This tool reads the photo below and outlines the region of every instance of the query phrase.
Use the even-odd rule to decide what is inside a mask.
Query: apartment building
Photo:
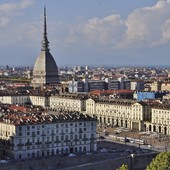
[[[61,112],[53,114],[49,114],[45,112],[33,113],[18,113],[3,114],[0,118],[0,155],[12,158],[16,160],[21,159],[25,159],[41,157],[53,155],[73,153],[81,152],[85,152],[96,151],[96,119],[92,118],[88,115],[77,112],[65,113],[67,112]]]
[[[167,135],[170,135],[170,105],[167,105],[162,104],[158,105],[154,105],[151,109],[151,111],[152,117],[151,115],[151,120],[150,122],[146,122],[146,129],[147,131],[156,132]]]
[[[10,103],[21,104],[25,102],[30,101],[34,105],[41,106],[50,110],[57,111],[75,111],[87,114],[94,118],[97,118],[99,124],[105,126],[115,126],[126,127],[132,130],[147,131],[151,131],[166,134],[170,133],[168,129],[169,123],[166,118],[165,115],[169,114],[169,108],[168,103],[165,107],[163,104],[151,104],[150,102],[125,99],[112,99],[108,97],[104,97],[88,98],[88,96],[83,94],[62,94],[64,95],[50,96],[37,95],[23,96],[1,96],[0,99],[2,101],[5,103]],[[156,115],[157,112],[153,109],[157,106],[160,108],[155,108],[160,112],[160,116]],[[162,119],[166,120],[163,123]]]
[[[106,100],[92,99],[88,99],[86,102],[86,113],[93,117],[96,117],[100,125],[104,125],[117,126],[125,127],[134,130],[138,130],[140,131],[145,130],[144,122],[151,119],[150,106],[146,103],[142,102],[138,102],[135,100],[122,100],[110,99]]]
[[[5,105],[5,103],[10,104],[24,104],[31,101],[30,100],[30,99],[28,95],[22,95],[14,94],[11,94],[7,95],[0,95],[0,103],[4,103]]]
[[[76,111],[82,112],[86,110],[86,105],[85,105],[87,97],[85,95],[81,94],[80,95],[78,94],[63,94],[65,95],[61,95],[51,96],[50,99],[49,103],[50,108],[55,109],[61,110]]]
[[[45,107],[49,107],[49,96],[41,95],[30,95],[29,98],[31,104],[37,106],[41,106],[45,108]]]

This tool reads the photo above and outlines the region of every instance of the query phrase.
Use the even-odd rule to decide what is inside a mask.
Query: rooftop
[[[35,108],[29,108],[22,106],[7,105],[3,105],[0,109],[1,114],[0,118],[0,122],[3,123],[16,125],[37,124],[48,124],[60,122],[72,122],[89,121],[93,121],[97,120],[93,118],[86,114],[83,114],[79,112],[74,112],[58,111],[60,110],[53,112],[47,111],[37,107]]]

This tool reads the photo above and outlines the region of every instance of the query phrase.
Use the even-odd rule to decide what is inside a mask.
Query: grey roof
[[[41,51],[41,52],[37,59],[36,60],[35,65],[34,63],[34,68],[33,72],[36,73],[34,72],[39,72],[39,74],[42,74],[43,73],[47,75],[49,74],[50,75],[58,75],[58,68],[55,61],[53,57],[49,51]]]

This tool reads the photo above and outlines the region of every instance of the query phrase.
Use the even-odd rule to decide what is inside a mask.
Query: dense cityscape
[[[0,169],[21,170],[54,170],[58,169],[69,170],[99,169],[130,170],[145,169],[149,170],[164,169],[169,169],[170,161],[165,159],[170,156],[170,66],[106,66],[88,65],[62,66],[58,67],[58,65],[50,51],[50,47],[47,35],[47,26],[46,7],[44,7],[43,16],[43,33],[40,53],[35,62],[33,67],[4,65],[0,66]],[[162,168],[157,161],[155,157],[166,163]]]

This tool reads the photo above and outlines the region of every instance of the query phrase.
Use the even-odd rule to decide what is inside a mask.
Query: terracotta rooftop
[[[43,124],[59,122],[66,122],[85,121],[92,121],[96,120],[94,119],[88,115],[77,112],[68,112],[59,110],[54,112],[49,112],[51,111],[44,110],[40,107],[36,107],[34,108],[15,105],[9,105],[1,104],[0,109],[1,116],[0,117],[0,122],[2,123],[18,125],[33,124]]]

